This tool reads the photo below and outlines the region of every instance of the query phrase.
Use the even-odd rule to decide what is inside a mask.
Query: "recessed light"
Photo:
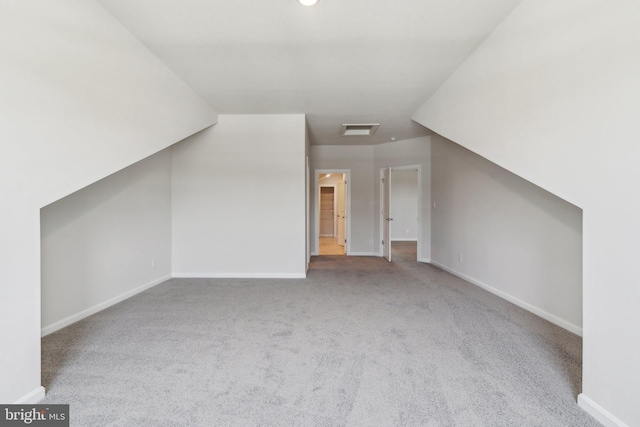
[[[319,0],[298,0],[299,3],[305,6],[311,6],[315,5],[318,1]]]

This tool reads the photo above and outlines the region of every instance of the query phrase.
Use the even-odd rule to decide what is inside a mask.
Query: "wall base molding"
[[[582,328],[543,310],[533,305],[523,301],[503,291],[497,289],[480,281],[466,275],[444,265],[432,259],[431,264],[440,268],[460,278],[486,290],[491,293],[504,299],[552,323],[577,335],[582,336],[583,330]]]
[[[418,258],[417,262],[427,263],[431,264],[432,262],[430,258]]]
[[[45,396],[45,389],[43,386],[39,386],[34,390],[16,401],[14,404],[27,404],[27,405],[39,403]]]
[[[98,312],[125,300],[135,295],[170,279],[173,276],[169,275],[152,281],[144,285],[138,287],[93,306],[73,315],[67,317],[50,325],[46,326],[41,329],[41,336],[43,337],[61,329]]]
[[[306,273],[174,273],[173,278],[252,278],[267,279],[271,278],[284,279],[302,279],[306,278]]]
[[[577,402],[579,407],[597,420],[606,427],[628,427],[628,425],[623,422],[589,398],[582,392],[578,397]]]
[[[350,252],[345,255],[347,256],[381,256],[383,255],[375,253],[373,252]],[[311,256],[322,256],[317,253],[312,253]]]
[[[417,242],[417,238],[394,238],[389,240],[392,242]]]

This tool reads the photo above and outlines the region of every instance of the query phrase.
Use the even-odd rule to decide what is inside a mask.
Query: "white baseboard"
[[[458,277],[484,289],[491,293],[500,297],[548,321],[577,335],[582,336],[583,332],[582,328],[543,310],[533,305],[519,299],[503,291],[497,289],[480,281],[475,279],[437,262],[432,259],[431,264],[436,266]]]
[[[350,256],[382,256],[380,255],[375,254],[377,253],[370,252],[350,252],[345,255]],[[317,253],[312,253],[311,256],[321,256]]]
[[[318,256],[320,255],[316,252],[312,252],[311,255],[312,256]]]
[[[431,264],[431,259],[429,258],[418,258],[418,262],[427,263]]]
[[[43,337],[61,329],[98,312],[103,310],[135,295],[172,278],[172,276],[168,275],[152,281],[146,284],[133,289],[75,314],[67,317],[50,325],[46,326],[41,329],[41,336]]]
[[[16,401],[14,404],[36,404],[40,402],[45,396],[45,389],[43,386],[39,386],[34,390]]]
[[[306,273],[174,273],[173,278],[257,278],[266,279],[270,278],[285,279],[295,279],[306,278]]]
[[[417,239],[415,238],[392,238],[394,239],[390,239],[392,243],[395,242],[417,242]]]
[[[606,427],[628,427],[628,425],[623,422],[589,398],[582,392],[578,397],[577,402],[579,407],[597,420]]]

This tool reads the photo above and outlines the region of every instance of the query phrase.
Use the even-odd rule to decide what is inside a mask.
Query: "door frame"
[[[352,198],[351,185],[351,169],[314,169],[314,192],[316,192],[314,214],[315,221],[314,228],[314,249],[312,255],[317,256],[319,255],[319,234],[320,226],[319,222],[320,200],[321,195],[319,190],[320,186],[319,179],[319,174],[344,174],[347,184],[345,187],[345,196],[347,199],[347,205],[346,209],[347,213],[347,219],[346,223],[347,231],[345,237],[347,240],[345,247],[345,255],[351,255],[351,246],[352,240],[351,236],[352,224],[351,202]]]
[[[389,195],[391,198],[393,183],[391,172],[402,170],[417,170],[418,187],[417,192],[418,215],[417,220],[417,257],[416,261],[421,262],[422,258],[421,258],[423,239],[423,227],[422,223],[423,217],[423,206],[422,169],[420,164],[415,165],[408,165],[389,167],[382,167],[379,171],[379,183],[381,184],[383,176],[383,172],[386,168],[390,170],[389,179]],[[379,256],[382,258],[383,254],[382,237],[384,232],[383,228],[384,226],[384,218],[382,212],[383,196],[384,187],[380,184],[379,205],[380,206],[379,213],[379,235],[380,237],[378,242],[379,246]],[[391,248],[391,238],[389,243]]]

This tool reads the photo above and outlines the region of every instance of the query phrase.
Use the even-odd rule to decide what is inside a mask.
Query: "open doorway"
[[[383,257],[391,262],[393,257],[392,253],[401,255],[402,260],[412,259],[416,261],[420,260],[422,240],[422,220],[420,212],[422,201],[421,169],[419,165],[406,166],[387,168],[381,168],[380,173],[381,183],[380,187],[381,213],[380,221],[381,251]]]
[[[316,219],[316,254],[321,255],[349,255],[349,237],[350,229],[348,183],[349,170],[316,170],[316,191],[318,196],[315,215]]]

